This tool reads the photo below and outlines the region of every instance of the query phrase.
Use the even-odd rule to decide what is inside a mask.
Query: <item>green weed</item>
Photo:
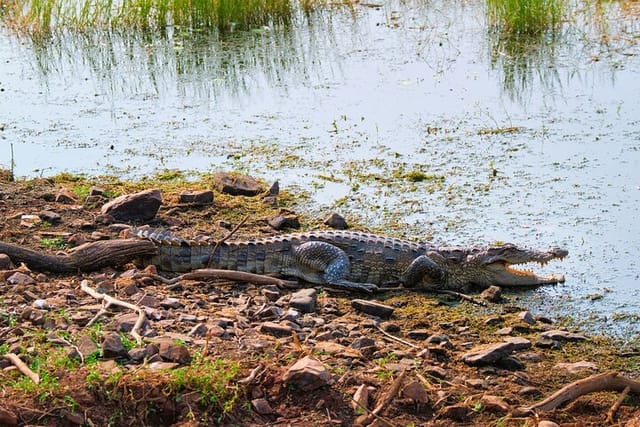
[[[62,237],[44,238],[45,237],[41,238],[39,243],[43,248],[50,249],[64,249],[68,248],[68,245]]]
[[[520,35],[534,35],[539,34],[554,28],[560,23],[565,12],[565,3],[561,0],[487,0],[487,11],[490,24],[496,28],[503,34]]]

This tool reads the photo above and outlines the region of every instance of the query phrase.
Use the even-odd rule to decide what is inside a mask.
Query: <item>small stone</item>
[[[10,276],[7,280],[8,283],[12,285],[34,285],[37,283],[34,279],[27,275],[23,273],[19,272],[16,272]]]
[[[398,324],[391,322],[382,322],[380,326],[385,332],[392,333],[396,333],[400,332],[401,328]]]
[[[45,210],[40,212],[39,213],[38,215],[41,220],[49,223],[53,225],[59,224],[61,221],[61,215],[53,211]]]
[[[505,327],[500,329],[495,332],[496,335],[511,335],[514,331],[513,327]]]
[[[491,412],[507,413],[511,411],[511,407],[505,400],[497,396],[489,395],[483,395],[480,401],[482,402],[483,408]]]
[[[183,307],[183,305],[180,301],[179,299],[169,297],[160,302],[160,306],[166,309],[178,309],[182,307]]]
[[[162,202],[162,196],[159,189],[151,189],[136,193],[120,196],[102,206],[101,211],[102,215],[110,215],[118,221],[149,221],[155,217]]]
[[[331,378],[331,375],[321,362],[311,356],[306,356],[299,360],[287,370],[283,377],[283,381],[288,384],[292,385],[303,391],[309,391],[328,385]]]
[[[177,320],[180,322],[197,322],[197,316],[192,314],[181,313]]]
[[[439,412],[440,417],[450,419],[459,422],[468,422],[472,413],[471,409],[464,404],[457,404],[444,407]]]
[[[6,407],[0,405],[0,425],[9,427],[18,425],[18,417],[14,411]]]
[[[518,314],[518,318],[528,324],[531,325],[535,324],[536,320],[535,319],[530,311],[523,311]]]
[[[509,337],[504,339],[504,341],[513,344],[513,350],[515,351],[527,349],[531,348],[532,344],[531,341],[525,338],[521,337]]]
[[[75,194],[68,190],[64,188],[61,188],[55,197],[55,201],[58,203],[67,204],[73,204],[77,203],[76,197]]]
[[[273,413],[273,409],[267,400],[263,398],[259,398],[251,400],[251,403],[256,412],[260,415],[269,415]]]
[[[122,342],[122,340],[119,334],[114,332],[106,332],[103,338],[102,345],[102,351],[103,357],[108,358],[128,357],[128,354]]]
[[[279,299],[281,295],[281,293],[277,288],[277,287],[272,288],[270,287],[266,287],[261,290],[262,294],[266,297],[266,299],[273,302]]]
[[[24,227],[31,228],[32,228],[41,223],[43,221],[36,215],[22,215],[21,218],[20,225]]]
[[[541,390],[536,387],[530,386],[523,386],[518,392],[519,395],[524,396],[538,397],[542,395],[543,394]]]
[[[100,350],[96,343],[92,340],[90,336],[82,334],[75,345],[79,351],[85,359],[92,354]]]
[[[438,366],[433,365],[423,366],[422,370],[426,373],[436,378],[443,379],[445,379],[448,375],[447,371],[443,368]]]
[[[190,355],[189,350],[186,346],[182,345],[176,344],[172,342],[164,340],[159,342],[158,349],[158,354],[166,361],[178,363],[184,365],[190,363],[191,359]]]
[[[547,420],[543,420],[538,423],[538,427],[559,427],[559,424],[556,423],[552,421]]]
[[[496,362],[496,366],[506,370],[515,371],[524,370],[525,366],[519,358],[512,355],[510,355],[502,358]]]
[[[576,373],[582,370],[598,371],[597,365],[591,362],[583,361],[580,361],[572,363],[557,363],[554,367],[558,369],[565,369],[571,373]]]
[[[382,318],[387,318],[391,316],[394,312],[394,308],[383,304],[371,301],[360,299],[354,299],[351,304],[354,309],[363,313],[375,316]]]
[[[279,181],[276,180],[272,185],[267,192],[267,195],[270,196],[275,197],[279,195]]]
[[[290,215],[278,215],[268,220],[268,224],[276,230],[291,229],[300,229],[300,223],[298,217],[295,215],[288,214]]]
[[[200,190],[198,191],[183,191],[179,196],[179,203],[194,204],[202,205],[209,204],[213,203],[214,197],[214,193],[210,190]]]
[[[0,270],[10,270],[15,268],[16,267],[12,264],[11,260],[8,255],[0,253]]]
[[[161,304],[161,303],[158,299],[151,295],[147,294],[146,294],[141,297],[142,298],[136,299],[136,304],[143,307],[153,308],[157,308],[162,305]]]
[[[213,183],[216,189],[220,192],[236,196],[239,195],[253,197],[263,192],[262,188],[258,182],[253,178],[249,176],[222,172],[217,172],[213,178]]]
[[[560,330],[552,330],[541,333],[541,336],[547,338],[558,341],[582,341],[588,339],[583,335],[577,334],[566,331]]]
[[[351,347],[355,349],[362,349],[366,347],[375,347],[376,344],[374,340],[370,338],[366,337],[361,337],[356,339],[352,342]]]
[[[207,326],[203,323],[198,323],[189,331],[188,335],[191,336],[204,336],[207,334],[208,330]]]
[[[429,331],[425,330],[413,330],[408,332],[407,331],[407,336],[410,338],[417,340],[426,340],[430,335]]]
[[[287,336],[291,336],[293,330],[290,326],[282,324],[271,322],[265,322],[260,325],[260,332],[267,334],[276,336],[280,337]]]
[[[466,385],[473,388],[480,389],[487,388],[487,381],[481,378],[471,378],[464,381],[465,385]]]
[[[338,214],[334,212],[326,217],[323,223],[331,228],[340,230],[344,230],[349,228],[348,224],[345,219],[345,218]]]
[[[114,318],[113,323],[114,321],[114,329],[119,332],[123,332],[127,333],[131,331],[135,325],[138,320],[138,313],[124,313]],[[142,330],[145,327],[146,321],[144,325],[143,323]]]
[[[548,337],[540,336],[538,336],[535,341],[534,345],[539,348],[553,348],[557,349],[561,347],[560,343],[557,341]]]
[[[504,322],[504,320],[502,317],[498,316],[494,317],[491,317],[485,320],[485,325],[490,326],[494,326],[500,324]]]
[[[508,356],[514,349],[514,344],[508,342],[500,343],[478,348],[466,353],[462,356],[462,360],[467,364],[473,366],[480,366],[494,363],[506,356]]]
[[[484,290],[481,294],[480,297],[490,302],[498,302],[502,299],[502,295],[501,293],[502,289],[498,286],[492,285]]]
[[[402,390],[402,394],[405,398],[409,398],[418,403],[429,403],[429,397],[427,391],[421,383],[417,381],[413,381],[405,386]]]
[[[316,302],[317,298],[317,291],[313,288],[306,288],[298,291],[293,294],[292,295],[288,305],[299,310],[304,313],[310,313],[315,311]]]

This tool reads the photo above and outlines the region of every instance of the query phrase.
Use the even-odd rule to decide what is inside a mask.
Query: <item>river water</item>
[[[640,266],[637,255],[640,245],[640,54],[640,14],[631,1],[573,5],[579,9],[554,37],[543,37],[525,45],[513,43],[488,29],[483,2],[407,1],[321,10],[308,18],[301,14],[288,30],[263,28],[224,36],[170,28],[166,36],[108,33],[61,34],[50,41],[34,43],[3,28],[0,34],[0,166],[9,167],[13,158],[16,176],[33,177],[61,172],[138,177],[169,168],[191,173],[235,169],[309,193],[308,209],[321,214],[334,209],[363,224],[401,236],[430,239],[439,244],[473,244],[507,241],[538,248],[566,246],[571,256],[547,269],[567,274],[567,283],[521,293],[521,304],[551,316],[569,314],[595,332],[608,332],[634,339],[640,329]]]

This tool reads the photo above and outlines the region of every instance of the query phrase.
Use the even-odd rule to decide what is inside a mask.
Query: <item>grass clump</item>
[[[162,30],[169,26],[177,26],[191,28],[216,28],[223,33],[235,29],[250,29],[263,26],[287,24],[291,21],[293,8],[292,0],[115,0],[38,0],[16,1],[0,0],[1,18],[14,29],[31,34],[45,34],[58,29],[68,29],[80,31],[91,29],[125,29]]]
[[[487,10],[490,24],[494,27],[498,28],[500,32],[513,35],[536,35],[555,28],[561,21],[565,7],[565,3],[561,0],[487,0]]]

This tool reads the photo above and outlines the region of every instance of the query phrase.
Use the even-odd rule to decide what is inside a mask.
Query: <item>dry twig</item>
[[[40,381],[39,375],[30,369],[16,354],[12,353],[6,353],[4,356],[5,359],[10,361],[19,371],[28,377],[37,385]]]
[[[245,224],[249,217],[248,214],[224,237],[216,242],[215,246],[211,250],[207,264],[208,269],[211,265],[214,255],[222,244],[231,237],[239,230],[241,226]]]
[[[628,385],[623,390],[620,395],[616,401],[612,406],[608,412],[607,417],[607,422],[613,424],[615,415],[617,411],[629,393],[631,389]]]
[[[93,319],[88,322],[86,326],[90,326],[94,322],[103,314],[105,313],[110,306],[114,305],[130,309],[136,311],[138,314],[138,318],[130,333],[135,338],[138,345],[142,344],[142,338],[139,332],[146,319],[144,310],[139,306],[119,300],[109,295],[100,293],[93,289],[89,285],[89,280],[82,280],[80,287],[83,291],[96,299],[103,302],[103,306]]]

